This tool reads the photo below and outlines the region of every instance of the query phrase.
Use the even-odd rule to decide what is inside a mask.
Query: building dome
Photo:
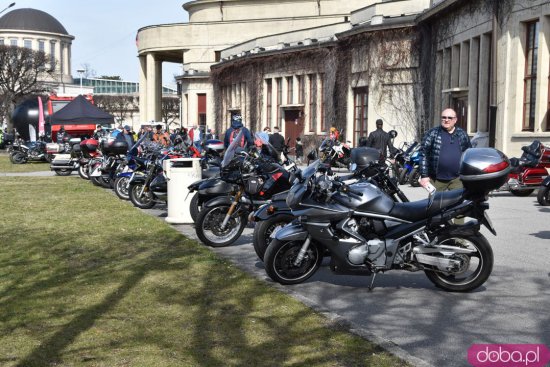
[[[47,13],[39,10],[28,8],[24,8],[11,11],[0,18],[0,30],[17,30],[37,32],[43,32],[68,35],[68,33],[64,26],[56,19]]]

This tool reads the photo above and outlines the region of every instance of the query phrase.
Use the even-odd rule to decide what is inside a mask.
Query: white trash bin
[[[167,182],[168,212],[165,221],[172,224],[181,224],[194,223],[190,214],[189,207],[190,202],[193,196],[189,194],[188,186],[194,182],[202,178],[200,162],[200,158],[178,158],[163,161],[163,168],[166,174]]]

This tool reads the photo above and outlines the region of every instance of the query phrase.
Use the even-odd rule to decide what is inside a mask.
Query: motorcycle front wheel
[[[538,189],[537,198],[537,199],[540,205],[545,206],[549,206],[550,204],[550,187],[546,186],[542,186]]]
[[[155,205],[155,201],[153,195],[149,190],[145,191],[140,195],[143,185],[141,184],[137,184],[129,187],[128,191],[130,200],[133,204],[135,206],[141,209],[151,209]]]
[[[407,183],[409,178],[409,174],[410,172],[405,168],[403,168],[400,173],[398,179],[398,183],[401,185],[403,185]]]
[[[459,268],[451,272],[447,272],[440,270],[425,270],[426,277],[438,287],[447,291],[458,292],[467,292],[475,289],[482,285],[489,277],[492,271],[494,259],[492,250],[488,242],[484,236],[480,234],[474,235],[459,234],[455,235],[444,235],[439,237],[438,245],[446,245],[445,252],[447,253],[452,252],[452,247],[457,247],[463,249],[473,250],[473,253],[455,253],[450,256],[436,253],[430,254],[434,256],[440,256],[445,259],[450,258],[459,262]]]
[[[313,275],[319,268],[323,258],[323,254],[316,244],[311,243],[302,260],[298,265],[294,264],[304,242],[303,240],[289,241],[284,241],[272,240],[266,250],[264,257],[264,264],[266,272],[271,279],[283,285],[288,285],[302,283]]]
[[[409,180],[409,184],[413,187],[419,187],[420,185],[419,181],[420,177],[420,172],[419,168],[414,168],[410,174]]]
[[[130,178],[128,177],[119,177],[115,179],[114,186],[114,190],[116,194],[120,199],[125,200],[129,200],[129,182]]]
[[[238,239],[242,233],[247,223],[247,213],[245,212],[239,215],[233,214],[230,218],[225,228],[220,228],[230,207],[229,205],[221,205],[205,208],[203,208],[200,212],[196,222],[196,233],[200,240],[205,244],[212,247],[222,247],[230,245]]]
[[[253,239],[253,243],[254,249],[258,257],[263,261],[264,259],[265,252],[272,238],[271,237],[272,233],[282,227],[291,222],[294,218],[294,216],[287,214],[279,214],[277,215],[271,215],[268,219],[261,221],[256,224],[254,228]]]
[[[25,154],[24,153],[19,151],[15,151],[10,154],[10,161],[14,164],[22,164],[26,163],[27,159]]]

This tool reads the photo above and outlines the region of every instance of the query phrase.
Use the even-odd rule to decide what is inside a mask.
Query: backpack
[[[238,134],[239,134],[240,130],[241,129],[233,129],[231,133],[230,134],[229,141],[230,145],[231,143]],[[240,147],[244,147],[245,145],[245,140],[244,133],[243,131],[243,136],[241,137],[241,141],[239,144]]]

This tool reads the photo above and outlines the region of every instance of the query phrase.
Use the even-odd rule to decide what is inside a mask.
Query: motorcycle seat
[[[401,203],[396,203],[392,209],[390,215],[397,218],[413,222],[420,221],[438,213],[444,208],[451,206],[460,202],[463,201],[464,189],[457,189],[455,190],[434,193],[435,194],[433,202],[428,208],[429,203],[429,199],[426,199],[418,201]]]

